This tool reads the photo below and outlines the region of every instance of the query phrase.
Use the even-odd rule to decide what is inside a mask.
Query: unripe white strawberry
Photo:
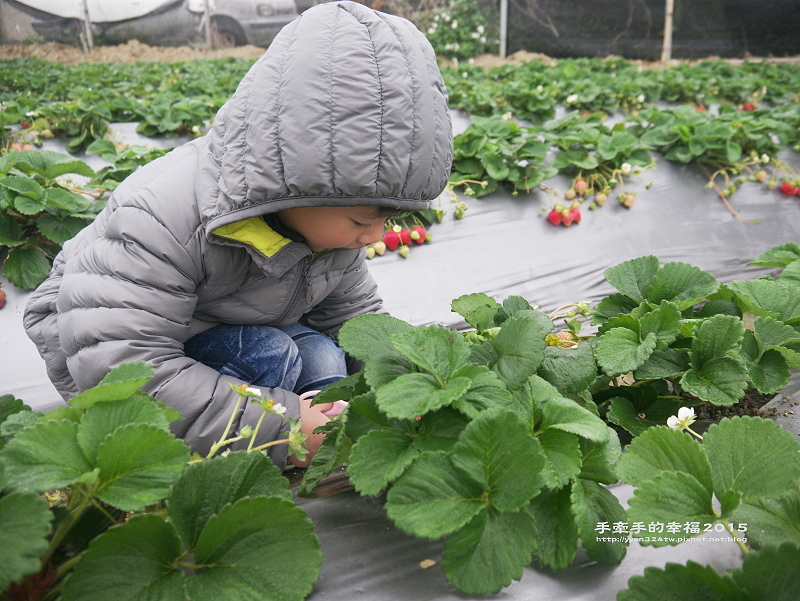
[[[398,252],[403,258],[407,258],[409,255],[410,249],[408,245],[403,245],[399,248]]]

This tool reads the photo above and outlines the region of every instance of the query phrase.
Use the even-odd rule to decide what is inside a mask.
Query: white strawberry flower
[[[427,31],[427,34],[430,35],[434,35],[436,32],[436,27],[429,27]]]
[[[528,166],[529,162],[528,161],[523,159],[524,160],[517,161],[516,165],[523,168]]]
[[[451,24],[451,26],[453,29],[457,29],[458,28],[458,24],[457,20],[453,20]]]
[[[576,94],[571,94],[566,97],[566,103],[569,104],[573,104],[577,102],[578,100],[578,95]]]
[[[479,34],[483,34],[485,31],[485,29],[483,25],[478,25],[477,27],[477,31]]]
[[[271,408],[272,412],[277,414],[282,415],[286,413],[286,407],[279,403],[275,403]]]
[[[762,154],[761,157],[761,162],[765,164],[770,162],[770,158],[769,155],[765,154]]]
[[[637,101],[640,103],[644,103],[646,99],[644,94],[641,94],[637,97]]]
[[[251,395],[257,396],[261,396],[261,390],[257,388],[253,387],[248,387],[244,389],[245,392]]]
[[[631,172],[632,170],[632,166],[628,163],[623,163],[620,168],[620,169],[623,174],[627,174]]]
[[[667,420],[667,426],[676,430],[684,430],[690,427],[695,422],[695,412],[693,408],[681,407],[678,411],[678,416],[670,416]]]

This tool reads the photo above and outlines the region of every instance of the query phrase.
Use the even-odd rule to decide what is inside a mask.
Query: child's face
[[[379,215],[378,208],[365,206],[355,206],[353,207],[305,207],[286,209],[278,212],[278,217],[285,226],[303,236],[311,250],[315,252],[336,248],[345,248],[354,249],[361,248],[382,238],[384,231],[386,218]]]

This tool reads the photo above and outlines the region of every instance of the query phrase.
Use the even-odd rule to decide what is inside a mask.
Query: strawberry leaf
[[[463,317],[469,325],[479,331],[489,329],[495,325],[494,319],[501,306],[494,298],[482,293],[474,293],[461,296],[451,302],[451,309]]]
[[[387,514],[401,530],[409,534],[434,540],[453,533],[461,528],[487,506],[482,499],[483,489],[474,479],[464,477],[454,470],[448,454],[444,452],[422,454],[414,462],[395,483],[388,493],[386,507]]]
[[[601,564],[612,565],[619,563],[626,555],[628,543],[626,537],[621,536],[611,537],[598,536],[597,525],[603,523],[612,524],[626,521],[625,510],[615,496],[607,489],[595,482],[579,480],[572,485],[571,505],[574,517],[583,546],[588,556]],[[609,537],[615,540],[603,540]]]
[[[443,385],[432,375],[420,373],[412,373],[400,376],[391,382],[379,388],[376,392],[376,402],[381,410],[390,418],[412,419],[453,403],[462,397],[470,387],[471,381],[465,377],[454,378]]]
[[[186,596],[195,599],[207,598],[223,600],[254,599],[279,599],[283,601],[301,601],[309,595],[319,575],[319,567],[323,560],[318,538],[313,534],[313,525],[303,510],[290,501],[274,498],[257,497],[247,498],[225,506],[206,523],[194,549],[194,561],[197,566],[195,575],[185,579]]]
[[[597,369],[592,344],[580,344],[574,349],[569,349],[552,346],[546,346],[543,361],[536,374],[553,385],[564,395],[579,392],[588,388],[597,376]]]
[[[122,400],[134,395],[153,375],[153,368],[146,363],[141,361],[123,364],[111,370],[96,386],[81,393],[70,399],[69,403],[77,409],[86,409],[98,402]]]
[[[607,268],[604,272],[605,279],[620,292],[638,303],[645,301],[649,296],[650,284],[661,266],[659,260],[656,256],[650,255],[629,260],[612,267]]]
[[[390,343],[393,349],[423,371],[431,373],[441,382],[446,382],[457,369],[467,364],[470,354],[470,346],[459,333],[441,326],[422,326],[409,331],[397,333],[390,338]]]
[[[581,450],[578,437],[569,433],[554,429],[549,429],[538,436],[546,461],[542,473],[545,480],[544,485],[551,489],[559,488],[568,484],[572,479],[577,478],[582,469],[581,458]]]
[[[3,544],[0,548],[0,590],[4,590],[13,582],[20,582],[25,576],[38,572],[41,568],[40,558],[47,552],[48,546],[47,536],[50,530],[50,524],[53,514],[49,511],[47,501],[34,493],[12,492],[0,497],[0,530],[3,534]],[[0,491],[5,487],[0,465]]]
[[[338,336],[339,343],[346,352],[360,361],[367,362],[373,359],[387,355],[395,354],[387,342],[394,333],[412,330],[413,326],[399,319],[386,315],[375,315],[360,316],[347,321],[340,330]]]
[[[653,333],[656,338],[656,349],[663,350],[678,337],[680,333],[681,319],[680,311],[676,305],[668,301],[662,301],[660,306],[652,311],[642,316],[640,320],[640,337],[646,338],[648,334]]]
[[[360,494],[371,496],[379,494],[391,483],[401,476],[402,474],[420,453],[409,436],[397,430],[382,429],[372,431],[359,438],[352,448],[348,470],[349,479]]]
[[[238,451],[190,465],[183,470],[170,493],[168,503],[168,516],[188,548],[194,547],[201,533],[212,516],[219,514],[224,507],[245,498],[268,496],[293,501],[293,495],[288,487],[288,481],[277,466],[264,454]]]
[[[642,339],[638,333],[627,328],[615,327],[605,332],[598,338],[596,343],[597,359],[598,363],[605,373],[611,377],[627,373],[636,369],[640,366],[651,356],[657,345],[657,339],[655,334],[650,332]]]
[[[758,316],[770,316],[785,322],[800,319],[800,287],[781,281],[763,279],[740,281],[733,282],[727,285],[736,295],[747,310]]]
[[[800,245],[792,242],[777,246],[761,254],[754,260],[747,264],[753,266],[766,267],[783,268],[800,258]]]
[[[740,347],[744,333],[744,326],[742,320],[732,316],[724,315],[716,315],[699,324],[695,331],[690,353],[692,366],[696,369],[700,369],[711,360],[723,357],[737,351]]]
[[[110,529],[93,541],[86,552],[81,555],[81,561],[64,584],[62,597],[63,601],[75,601],[85,598],[86,591],[92,591],[92,596],[99,601],[116,601],[144,596],[161,599],[185,599],[183,571],[174,567],[181,553],[180,541],[173,525],[153,515],[138,515],[117,527]],[[120,569],[123,564],[126,568]]]
[[[493,347],[498,356],[493,368],[510,389],[519,388],[531,375],[535,373],[544,358],[544,353],[546,346],[545,337],[551,330],[539,318],[522,313],[514,316],[504,322],[493,343]]]
[[[46,213],[36,219],[36,227],[40,233],[50,240],[58,244],[62,244],[74,237],[78,233],[86,226],[86,221],[75,217],[67,216],[59,216]]]
[[[526,511],[532,516],[537,530],[537,536],[531,539],[534,549],[534,554],[540,564],[554,570],[566,568],[573,560],[576,554],[578,546],[578,531],[572,511],[571,492],[571,485],[555,490],[544,490],[532,500]]]
[[[189,459],[189,449],[185,442],[159,427],[150,425],[132,424],[120,427],[106,437],[97,449],[97,466],[99,470],[99,488],[96,493],[97,498],[111,505],[126,511],[139,510],[165,497]]]
[[[581,454],[581,470],[578,478],[608,484],[613,484],[619,481],[615,471],[615,467],[622,453],[620,442],[618,437],[613,431],[605,442],[596,442],[583,438],[579,439]]]
[[[795,487],[800,479],[800,442],[796,441],[793,434],[770,420],[746,416],[726,419],[710,427],[704,438],[704,446],[713,474],[714,490],[718,497],[729,490],[741,493],[744,503],[763,497],[776,497],[785,494]],[[780,457],[781,461],[775,461],[774,457]]]
[[[529,513],[523,512],[508,513],[486,508],[475,516],[469,523],[447,540],[442,556],[442,570],[449,582],[468,595],[479,595],[498,592],[513,581],[522,578],[523,567],[529,565],[532,559],[531,541],[536,537],[536,527]]]
[[[740,524],[745,528],[748,541],[752,540],[761,544],[771,544],[776,545],[786,542],[792,542],[800,547],[800,490],[794,489],[786,495],[776,498],[763,498],[747,503],[742,503],[732,516],[731,521]]]
[[[800,597],[800,546],[788,542],[778,547],[770,546],[765,547],[756,552],[748,553],[745,557],[741,568],[733,571],[732,576],[735,582],[748,594],[748,598],[754,601],[792,601]]]
[[[684,391],[701,399],[720,406],[731,406],[743,398],[748,384],[748,374],[746,369],[739,360],[729,357],[720,357],[705,362],[700,370],[690,369],[681,377],[680,383]]]
[[[50,420],[32,425],[20,431],[0,452],[5,465],[8,482],[12,490],[43,492],[64,487],[76,481],[84,474],[91,471],[92,467],[84,456],[77,439],[78,424],[69,420]]]
[[[3,266],[3,273],[8,280],[17,287],[27,290],[34,290],[48,277],[50,269],[50,262],[41,250],[32,246],[17,246],[9,250]]]
[[[617,464],[616,469],[620,479],[635,486],[641,486],[649,480],[662,473],[683,473],[692,475],[710,494],[713,489],[711,467],[702,447],[687,434],[662,426],[648,429],[633,439]]]
[[[454,466],[467,478],[476,480],[484,488],[487,503],[502,511],[516,511],[528,502],[540,489],[544,480],[540,473],[545,464],[545,456],[538,440],[534,438],[529,429],[516,414],[506,411],[483,412],[469,424],[461,435],[452,452],[451,459]]]
[[[705,531],[709,524],[713,525],[718,519],[712,503],[712,493],[692,475],[686,472],[664,471],[642,483],[635,491],[629,502],[628,519],[631,523],[640,523],[648,525],[648,531],[641,531],[641,544],[659,546],[678,544]],[[696,532],[686,531],[686,525],[692,523],[700,524]],[[654,531],[649,530],[650,525],[661,525]]]
[[[680,375],[690,368],[689,353],[679,349],[668,348],[666,349],[655,349],[651,355],[640,366],[634,370],[634,375],[637,380],[646,380],[672,377]]]
[[[690,561],[685,566],[668,562],[664,568],[646,567],[643,575],[632,577],[628,583],[628,588],[618,592],[617,601],[651,601],[655,599],[690,601],[753,601],[745,595],[727,574],[721,575],[711,566],[704,566]]]

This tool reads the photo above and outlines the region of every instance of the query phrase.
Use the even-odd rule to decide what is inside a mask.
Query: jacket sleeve
[[[154,215],[140,206],[117,207],[108,217],[103,231],[65,262],[57,300],[57,332],[69,374],[81,391],[97,384],[111,368],[126,362],[145,361],[154,368],[155,374],[144,389],[155,398],[180,412],[184,418],[173,424],[173,432],[188,442],[193,450],[205,454],[213,443],[221,437],[238,399],[230,384],[243,384],[185,356],[183,348],[197,301],[195,290],[203,275],[200,229],[180,239]],[[285,418],[299,418],[298,398],[291,391],[264,388],[263,394],[288,408],[284,420],[272,414],[264,420],[256,445],[275,440],[288,428]],[[245,425],[255,425],[263,410],[245,397],[233,423],[233,436]],[[271,454],[273,460],[281,467],[286,466],[287,445],[275,445]]]
[[[328,295],[303,317],[302,322],[309,327],[335,338],[342,325],[348,320],[360,315],[377,313],[386,314],[382,299],[379,295],[377,285],[368,270],[366,263],[366,253],[362,248],[356,255],[352,262],[348,265],[336,287]]]

